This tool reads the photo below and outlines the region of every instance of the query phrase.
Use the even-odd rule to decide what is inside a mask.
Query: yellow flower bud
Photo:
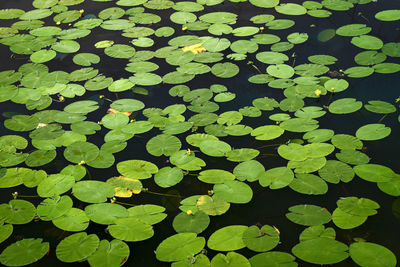
[[[322,92],[320,92],[322,91],[318,89],[314,91],[314,92],[316,96],[320,96]]]
[[[188,214],[186,215],[192,215],[194,213],[190,210],[189,209],[186,213]]]
[[[62,96],[59,96],[59,101],[62,102],[66,99]]]
[[[82,14],[83,12],[84,14],[84,9],[82,9],[78,11]]]
[[[57,20],[56,25],[60,25],[61,23],[62,22],[58,21]]]
[[[79,165],[84,165],[86,162],[82,160],[82,161],[77,164]]]
[[[185,27],[184,25],[182,28],[182,31],[186,31],[187,29],[186,25]]]

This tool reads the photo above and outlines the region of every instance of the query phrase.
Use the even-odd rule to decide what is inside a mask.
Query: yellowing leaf
[[[202,48],[202,43],[197,43],[199,44],[196,44],[188,46],[183,47],[182,49],[184,52],[189,51],[190,51],[195,54],[201,53],[206,51],[206,50],[203,46]]]

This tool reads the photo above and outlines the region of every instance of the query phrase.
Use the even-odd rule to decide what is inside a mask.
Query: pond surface
[[[0,77],[0,252],[0,262],[6,266],[176,266],[317,266],[323,264],[334,266],[396,266],[400,250],[400,199],[399,150],[400,20],[400,1],[340,0],[308,1],[260,0],[242,1],[200,0],[196,2],[174,2],[166,0],[46,0],[24,1],[8,0],[0,2],[0,51],[2,58]]]

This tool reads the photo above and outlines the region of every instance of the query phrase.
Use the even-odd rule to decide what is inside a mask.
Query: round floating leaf
[[[208,239],[207,246],[211,249],[219,251],[231,251],[240,249],[246,246],[242,239],[243,234],[249,227],[242,225],[230,225],[232,226],[227,226],[220,229],[214,232]]]
[[[377,209],[380,207],[378,203],[369,199],[365,198],[349,197],[345,197],[347,198],[342,198],[337,201],[338,208],[347,213],[360,216],[369,216],[377,214],[376,208]]]
[[[60,195],[71,189],[75,182],[75,180],[73,176],[60,174],[53,174],[55,175],[51,175],[46,178],[38,185],[37,190],[39,196],[42,197],[51,197]]]
[[[98,103],[99,102],[88,100],[84,100],[86,101],[80,101],[74,102],[68,105],[64,108],[64,111],[71,113],[73,113],[86,114],[98,109],[99,108]]]
[[[375,14],[375,18],[382,21],[393,21],[400,20],[400,10],[398,9],[395,9],[391,10],[384,10],[379,12]]]
[[[230,181],[235,179],[235,176],[231,173],[227,171],[215,169],[209,169],[199,173],[198,179],[203,182],[208,183],[215,184],[222,183],[225,181]]]
[[[371,31],[371,27],[368,27],[364,24],[350,24],[339,27],[336,31],[337,36],[338,35],[345,36],[358,36],[366,34],[370,32]]]
[[[155,174],[154,179],[155,183],[159,186],[165,188],[167,188],[173,186],[177,184],[182,180],[184,175],[183,174],[182,170],[176,167],[170,168],[172,167],[165,167],[163,168],[162,168]]]
[[[383,44],[382,40],[374,36],[368,35],[363,35],[355,37],[352,38],[351,43],[360,48],[365,49],[376,50],[382,48]]]
[[[101,203],[99,204],[92,204],[85,207],[85,212],[88,217],[94,222],[100,224],[106,224],[104,225],[112,224],[114,223],[116,219],[121,218],[128,217],[129,214],[126,208],[122,206],[117,204],[107,203]]]
[[[274,266],[296,267],[298,263],[294,262],[296,258],[290,254],[283,252],[275,251],[270,252],[260,253],[255,255],[249,259],[250,262],[252,267]]]
[[[198,209],[211,216],[219,215],[223,214],[229,209],[230,205],[230,203],[220,199],[219,198],[215,196],[211,197],[207,195],[203,195],[197,199],[196,205]]]
[[[367,181],[374,182],[387,182],[391,180],[394,177],[395,173],[389,168],[388,167],[376,164],[360,164],[362,165],[358,165],[353,168],[357,176]]]
[[[256,181],[259,177],[265,170],[264,166],[259,162],[255,160],[248,160],[250,161],[245,161],[239,164],[234,168],[233,173],[237,178],[238,180],[242,181],[247,180],[251,182]]]
[[[340,153],[336,153],[335,155],[337,159],[348,164],[357,165],[363,164],[367,164],[368,163],[370,159],[367,155],[362,152],[356,150],[352,150],[346,149],[348,150],[341,150],[341,152]]]
[[[266,126],[261,126],[254,129],[251,133],[252,136],[255,136],[255,139],[260,140],[270,140],[275,139],[282,135],[284,132],[284,131],[281,127],[274,125],[264,125]]]
[[[56,156],[56,151],[54,150],[37,150],[29,154],[25,161],[25,164],[30,167],[35,167],[42,166],[51,162]]]
[[[40,122],[38,118],[32,116],[26,115],[15,115],[10,119],[8,119],[4,121],[4,126],[8,129],[9,129],[13,131],[30,131],[36,128]]]
[[[11,224],[4,224],[0,226],[0,243],[1,243],[6,240],[10,237],[13,231],[13,225]]]
[[[177,137],[165,134],[161,134],[152,138],[147,142],[146,147],[147,151],[152,155],[157,156],[166,155],[164,156],[169,156],[178,151],[181,147],[181,143],[179,139]]]
[[[243,241],[247,248],[257,252],[262,252],[267,251],[272,249],[278,245],[280,239],[279,234],[274,228],[268,225],[264,225],[260,230],[257,226],[251,226],[244,232],[242,237]]]
[[[185,212],[180,213],[174,218],[173,223],[173,227],[176,232],[181,233],[186,232],[190,232],[198,234],[204,231],[208,226],[210,222],[210,219],[208,215],[201,211],[199,211],[194,214],[190,214],[190,215]]]
[[[303,194],[314,195],[321,195],[325,194],[328,190],[328,186],[324,180],[317,176],[312,174],[296,174],[296,176],[290,184],[289,187],[295,191]]]
[[[42,63],[47,62],[51,60],[56,57],[56,52],[53,50],[40,50],[36,52],[35,52],[30,56],[30,60],[35,63]]]
[[[109,56],[115,58],[128,58],[132,57],[135,53],[135,48],[132,47],[132,46],[121,44],[116,44],[105,48],[104,53]]]
[[[294,177],[292,170],[286,167],[277,167],[268,170],[264,173],[260,175],[259,180],[260,185],[264,187],[268,187],[268,185],[270,189],[277,189],[285,187],[291,183]]]
[[[324,167],[319,170],[318,169],[318,174],[326,181],[328,182],[337,184],[341,181],[346,183],[351,181],[354,177],[354,175],[355,175],[353,170],[350,166],[345,163],[338,161],[332,160],[328,160],[325,165]]]
[[[109,184],[104,182],[98,181],[81,181],[73,184],[72,192],[75,197],[81,201],[88,203],[99,203],[107,201],[107,198],[112,198],[114,195],[114,188]]]
[[[340,208],[336,208],[332,214],[332,220],[334,224],[338,227],[342,229],[352,229],[359,226],[365,222],[367,218],[367,216],[360,216],[344,212]]]
[[[287,144],[289,145],[280,145],[278,149],[278,154],[282,157],[288,160],[301,161],[306,160],[310,152],[310,150],[308,147],[300,145],[301,144],[291,143]]]
[[[294,118],[283,121],[279,126],[285,130],[293,132],[306,132],[314,130],[319,127],[318,122],[317,120],[302,118]]]
[[[136,179],[145,179],[151,177],[151,175],[158,172],[158,167],[154,164],[146,161],[140,160],[126,160],[128,161],[123,161],[118,163],[117,165],[117,169],[119,173],[120,173],[124,176]]]
[[[291,221],[298,224],[303,225],[310,226],[328,223],[331,219],[331,214],[325,209],[318,206],[312,205],[297,205],[289,208],[290,212],[286,214],[286,217]]]
[[[366,109],[371,112],[381,114],[389,114],[395,112],[396,112],[396,107],[393,105],[389,103],[384,101],[372,100],[373,101],[368,101],[368,104],[364,105],[365,109]]]
[[[383,266],[392,267],[396,266],[397,262],[396,257],[390,250],[378,244],[367,242],[357,242],[350,245],[349,250],[350,256],[354,262],[361,266]]]
[[[57,245],[56,250],[56,256],[60,261],[69,263],[79,261],[85,259],[96,251],[99,246],[99,238],[94,234],[87,235],[84,231],[79,233],[75,233],[65,238]]]
[[[251,267],[250,263],[247,258],[240,254],[235,252],[229,252],[225,255],[224,255],[220,253],[213,257],[211,261],[212,266],[219,267],[227,266],[227,264],[234,266]]]
[[[63,215],[71,209],[73,205],[73,203],[72,199],[68,196],[63,195],[65,196],[58,196],[51,198],[47,198],[40,203],[37,208],[37,214],[40,218],[41,220],[46,221],[52,220],[57,218]]]
[[[343,98],[335,101],[330,104],[328,108],[331,113],[336,114],[347,114],[355,112],[362,108],[362,102],[357,100],[353,98]]]
[[[69,161],[73,163],[79,163],[82,161],[86,162],[94,160],[98,157],[99,153],[99,150],[97,146],[91,143],[87,142],[75,142],[67,147],[64,151],[64,157]]]
[[[292,253],[297,257],[304,261],[311,263],[318,264],[334,264],[342,261],[346,259],[349,255],[347,251],[348,249],[347,245],[335,240],[328,238],[320,238],[322,237],[308,240],[301,242],[292,248]]]
[[[334,146],[340,149],[352,149],[352,150],[356,149],[360,149],[363,147],[363,143],[357,138],[353,136],[344,134],[337,134],[332,137],[331,141]]]
[[[133,242],[145,240],[153,236],[154,232],[152,226],[146,223],[142,222],[135,218],[131,217],[121,218],[115,220],[115,224],[110,225],[108,228],[111,236],[115,237],[114,238],[130,242]]]
[[[133,217],[137,219],[142,222],[152,225],[161,222],[164,218],[165,220],[166,214],[162,212],[165,212],[165,208],[160,206],[149,204],[145,204],[147,205],[139,205],[128,209],[129,215],[129,217]]]
[[[205,154],[211,156],[216,157],[220,157],[224,156],[227,152],[231,150],[231,146],[227,143],[222,141],[216,140],[203,140],[199,145],[200,150]]]
[[[49,250],[49,242],[42,242],[41,238],[34,239],[33,237],[28,239],[23,239],[14,243],[10,245],[5,249],[3,251],[0,255],[0,262],[6,266],[23,266],[31,264],[41,259]]]
[[[53,223],[56,227],[65,231],[77,232],[85,230],[88,226],[90,221],[86,214],[83,210],[76,208],[71,208],[63,215],[53,220],[52,219]]]
[[[213,189],[215,196],[221,199],[231,203],[237,203],[242,204],[250,202],[252,198],[253,194],[253,193],[250,187],[246,183],[238,181],[228,180],[222,183],[214,185]]]
[[[119,266],[123,264],[128,258],[130,253],[128,245],[122,241],[115,239],[110,242],[106,240],[101,240],[99,244],[98,249],[87,259],[91,267],[114,266]]]
[[[391,128],[386,126],[383,124],[376,123],[378,124],[368,124],[361,127],[356,131],[356,137],[360,139],[361,140],[368,140],[366,141],[378,140],[382,139],[390,135],[391,131]]]
[[[158,246],[155,252],[156,254],[156,258],[160,261],[164,261],[169,262],[182,260],[189,256],[195,255],[200,252],[203,248],[205,244],[205,240],[203,237],[199,237],[194,233],[179,233],[169,237],[161,242]]]
[[[36,210],[34,205],[27,201],[18,199],[13,199],[8,204],[4,204],[6,203],[0,205],[0,221],[4,221],[5,223],[16,224],[24,224],[28,223],[33,220],[34,217],[36,213]]]
[[[267,67],[267,73],[271,75],[278,78],[288,78],[292,77],[294,73],[294,69],[290,66],[285,64],[279,64],[275,65],[271,65]]]
[[[307,10],[306,8],[301,5],[293,3],[283,3],[275,7],[275,10],[279,13],[287,15],[301,15],[306,14]]]
[[[228,62],[224,63],[216,63],[216,64],[212,66],[211,71],[215,76],[222,78],[231,78],[239,73],[239,67],[236,65],[232,63]]]

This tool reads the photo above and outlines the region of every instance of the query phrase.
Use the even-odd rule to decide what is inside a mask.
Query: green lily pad
[[[339,208],[336,208],[332,214],[332,220],[334,224],[338,227],[342,229],[351,229],[355,228],[359,226],[365,222],[367,218],[367,216],[360,216],[352,214],[345,212]]]
[[[47,198],[42,201],[37,207],[37,214],[40,218],[41,220],[45,221],[49,221],[57,218],[62,216],[63,215],[71,209],[73,205],[73,203],[72,199],[68,196],[63,195],[65,196],[58,196],[51,198]]]
[[[305,174],[298,173],[296,176],[289,185],[290,188],[297,192],[302,194],[313,195],[321,195],[325,194],[328,190],[328,186],[324,180],[317,176],[312,174]]]
[[[387,182],[389,181],[394,177],[395,173],[389,168],[388,167],[377,164],[362,164],[360,165],[354,166],[354,170],[357,176],[367,181],[374,182]]]
[[[289,210],[290,212],[285,215],[291,221],[297,224],[303,225],[310,226],[328,223],[331,219],[331,214],[325,209],[318,206],[304,204],[306,205],[298,205],[290,207]]]
[[[33,220],[34,217],[36,213],[36,209],[34,205],[27,201],[18,199],[13,199],[7,204],[0,204],[0,221],[3,221],[7,223],[14,224],[24,224],[28,223]]]
[[[207,195],[203,195],[197,199],[196,204],[197,208],[207,214],[211,216],[220,215],[225,213],[230,207],[230,203],[223,200],[215,196],[211,197]]]
[[[285,187],[291,183],[294,178],[294,174],[293,174],[292,170],[286,167],[277,167],[268,170],[264,173],[260,175],[259,180],[260,185],[264,187],[268,187],[271,189],[279,189]]]
[[[247,258],[240,254],[235,252],[229,252],[225,255],[219,253],[215,256],[213,258],[211,261],[212,266],[220,267],[232,265],[232,266],[236,266],[251,267],[250,263]],[[228,263],[229,265],[226,264]]]
[[[224,182],[214,185],[213,189],[215,196],[225,201],[232,203],[237,203],[242,204],[250,202],[252,198],[253,194],[252,189],[244,182],[229,180],[224,181]]]
[[[227,143],[222,141],[216,140],[203,140],[199,145],[200,150],[205,154],[210,156],[217,157],[221,157],[231,150],[231,146]]]
[[[249,227],[242,225],[230,225],[232,226],[227,226],[220,229],[214,232],[209,238],[207,242],[208,248],[219,251],[231,251],[240,249],[246,246],[242,239],[243,234]]]
[[[383,124],[376,123],[378,124],[368,124],[361,127],[356,131],[356,137],[360,139],[361,140],[366,140],[370,141],[375,140],[379,140],[384,138],[390,135],[391,131],[391,128],[386,126]]]
[[[98,249],[99,245],[99,238],[94,234],[87,235],[88,234],[84,232],[76,233],[65,238],[57,245],[56,250],[56,256],[60,261],[69,263],[79,261],[85,259],[94,253]]]
[[[259,162],[255,160],[248,160],[250,161],[245,161],[240,163],[234,168],[233,173],[235,175],[238,180],[242,181],[247,180],[250,182],[256,181],[265,170],[264,166]]]
[[[60,174],[53,174],[55,175],[50,175],[46,178],[38,185],[37,190],[39,196],[42,197],[51,197],[60,195],[71,189],[75,182],[75,180],[73,176]]]
[[[169,262],[182,260],[189,256],[195,255],[202,250],[205,244],[205,239],[202,237],[197,237],[197,234],[193,233],[179,233],[169,237],[161,242],[158,246],[155,252],[156,254],[156,258],[160,261],[164,261]]]
[[[6,266],[23,266],[31,264],[39,260],[44,257],[49,250],[49,242],[42,242],[42,238],[33,239],[35,238],[29,238],[27,239],[23,239],[14,243],[10,245],[5,249],[3,251],[0,255],[0,262]]]
[[[280,239],[279,234],[274,228],[268,225],[265,225],[260,228],[256,226],[251,226],[247,228],[242,237],[243,241],[247,248],[254,251],[259,252],[264,252],[272,249],[278,245]]]
[[[318,173],[321,177],[321,178],[330,183],[338,184],[341,181],[346,183],[351,181],[354,177],[354,175],[355,175],[353,170],[350,166],[345,163],[338,161],[332,160],[328,160],[325,165],[324,167],[319,170],[318,169]]]
[[[306,262],[317,264],[334,264],[342,261],[346,259],[349,255],[347,251],[348,249],[347,245],[335,240],[328,238],[321,237],[313,239],[301,242],[292,248],[292,253],[297,257]]]
[[[349,250],[350,256],[354,262],[361,266],[380,266],[384,265],[389,267],[396,266],[397,262],[396,257],[390,250],[381,245],[369,242],[355,242],[350,245]]]
[[[275,266],[295,267],[299,265],[293,260],[297,259],[295,257],[288,253],[276,251],[270,251],[272,252],[268,252],[260,253],[255,255],[249,259],[250,262],[252,267],[274,266]]]
[[[77,232],[85,230],[89,225],[89,221],[90,221],[86,214],[83,210],[76,208],[70,208],[66,213],[59,217],[52,220],[53,223],[56,227],[65,231]]]
[[[153,236],[154,232],[150,224],[142,222],[135,218],[131,217],[121,218],[116,219],[114,224],[110,225],[108,228],[110,235],[117,239],[124,240],[124,241],[133,242],[145,240]]]
[[[64,157],[69,161],[73,163],[80,163],[81,161],[88,162],[96,159],[99,154],[99,150],[97,146],[91,143],[87,142],[75,142],[67,147],[64,151]]]
[[[99,181],[79,181],[73,185],[72,192],[75,197],[81,201],[88,203],[99,203],[107,201],[108,198],[112,198],[114,195],[114,188],[107,183]]]
[[[128,245],[122,241],[115,239],[110,242],[106,240],[101,240],[97,249],[94,253],[89,256],[87,260],[92,267],[100,267],[105,265],[108,266],[119,266],[125,262],[128,258],[130,253]]]
[[[199,211],[194,214],[190,214],[190,215],[184,212],[179,213],[174,219],[173,222],[173,226],[174,230],[178,233],[181,233],[190,232],[198,234],[204,231],[208,226],[210,222],[210,219],[208,215],[201,211]]]
[[[169,156],[175,152],[179,151],[181,147],[181,143],[179,139],[177,137],[165,134],[161,134],[152,138],[147,142],[146,147],[147,150],[151,155],[158,156],[164,155]]]
[[[126,160],[128,161],[123,161],[118,163],[117,165],[117,169],[119,173],[120,173],[124,176],[136,179],[143,179],[150,178],[152,174],[157,173],[158,171],[158,167],[154,164],[153,163],[141,160]]]

